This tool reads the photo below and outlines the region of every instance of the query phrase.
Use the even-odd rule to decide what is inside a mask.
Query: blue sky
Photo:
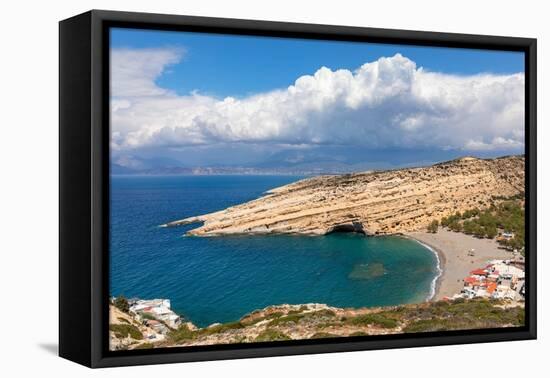
[[[432,71],[464,75],[489,72],[488,73],[506,74],[524,72],[524,53],[515,52],[395,45],[373,44],[350,42],[219,35],[213,34],[125,29],[113,29],[111,33],[111,47],[116,48],[136,48],[181,47],[185,49],[186,53],[182,63],[171,67],[156,81],[160,86],[174,90],[181,95],[196,90],[216,96],[243,96],[289,85],[298,77],[306,73],[314,72],[323,65],[334,70],[342,68],[355,69],[364,63],[375,60],[382,56],[393,56],[398,52],[416,62],[417,66]]]
[[[111,115],[113,163],[129,168],[140,169],[165,165],[197,166],[216,165],[263,166],[348,166],[353,170],[431,163],[466,155],[485,157],[524,153],[524,53],[512,52],[259,37],[221,35],[198,33],[112,29],[111,34]]]

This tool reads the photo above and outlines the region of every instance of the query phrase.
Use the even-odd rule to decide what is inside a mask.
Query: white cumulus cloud
[[[242,143],[294,145],[361,145],[367,148],[382,148],[391,147],[481,150],[522,148],[524,141],[524,73],[501,75],[492,74],[456,75],[426,71],[418,67],[415,62],[399,54],[365,63],[354,71],[343,69],[334,71],[322,66],[313,74],[299,77],[288,87],[241,98],[226,97],[222,99],[195,93],[181,96],[160,87],[154,83],[167,66],[178,63],[184,53],[180,50],[162,49],[116,50],[112,52],[112,87],[111,100],[112,148],[121,151],[147,147],[175,147],[221,143]]]
[[[111,96],[118,97],[151,96],[164,95],[170,92],[157,86],[154,81],[161,75],[167,66],[177,63],[182,59],[184,53],[184,49],[156,48],[132,49],[125,48],[111,49],[110,59],[111,61],[110,71],[111,81]]]

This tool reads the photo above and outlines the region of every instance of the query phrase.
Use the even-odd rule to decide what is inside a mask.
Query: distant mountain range
[[[146,169],[133,169],[115,164],[111,164],[111,174],[118,175],[305,175],[334,174],[352,172],[355,168],[349,167],[280,167],[265,168],[259,167],[233,167],[215,166],[193,167],[158,167]]]
[[[430,163],[403,165],[396,167],[378,163],[366,163],[351,165],[334,163],[324,164],[315,164],[311,163],[294,166],[284,167],[258,167],[236,166],[205,166],[189,167],[175,166],[157,167],[145,169],[134,169],[115,164],[111,164],[111,174],[116,175],[301,175],[305,176],[314,175],[322,175],[341,174],[357,172],[367,172],[375,170],[430,165]]]
[[[191,155],[176,158],[162,157],[151,157],[121,156],[114,158],[111,164],[111,174],[118,175],[295,175],[341,174],[346,173],[428,166],[441,161],[448,161],[468,154],[463,151],[446,151],[389,149],[377,150],[370,150],[358,147],[326,146],[322,148],[304,149],[288,149],[260,156],[250,156],[250,162],[243,158],[238,162],[231,156],[225,158],[213,152]],[[475,154],[481,158],[488,158],[506,154],[493,151],[491,153]]]
[[[111,174],[120,175],[304,175],[337,174],[356,172],[362,172],[374,170],[402,168],[406,167],[431,165],[435,161],[419,159],[406,162],[400,161],[384,161],[385,155],[380,160],[350,159],[345,159],[337,155],[316,154],[309,151],[305,153],[280,153],[267,157],[264,161],[245,164],[238,164],[226,165],[220,164],[186,165],[176,161],[157,161],[132,159],[130,165],[126,160],[123,165],[116,162],[111,163]]]

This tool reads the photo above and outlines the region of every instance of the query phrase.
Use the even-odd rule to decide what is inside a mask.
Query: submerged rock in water
[[[353,269],[347,277],[354,280],[366,280],[375,278],[385,275],[386,271],[382,263],[372,263],[368,264],[359,264],[355,265]]]

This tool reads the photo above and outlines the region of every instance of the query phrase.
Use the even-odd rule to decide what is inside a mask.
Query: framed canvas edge
[[[91,147],[91,229],[90,264],[91,280],[89,284],[91,297],[89,330],[91,338],[91,352],[89,363],[83,363],[90,367],[103,367],[275,356],[431,346],[536,339],[536,107],[536,39],[525,38],[383,29],[343,26],[323,25],[186,16],[93,10],[83,15],[91,18],[91,56],[90,60],[91,84],[91,115],[89,132]],[[405,43],[417,45],[524,51],[526,61],[526,116],[526,183],[527,203],[526,226],[529,234],[527,247],[529,251],[526,267],[528,299],[526,303],[527,326],[515,329],[494,329],[426,334],[403,335],[382,339],[370,336],[362,340],[332,342],[328,340],[320,340],[307,344],[279,344],[275,343],[220,346],[206,350],[193,350],[186,348],[168,348],[131,355],[122,355],[108,351],[108,235],[107,228],[109,211],[109,130],[104,126],[109,124],[108,47],[108,27],[124,26],[131,27],[166,30],[195,30],[226,33],[324,39],[376,41],[386,43]]]

